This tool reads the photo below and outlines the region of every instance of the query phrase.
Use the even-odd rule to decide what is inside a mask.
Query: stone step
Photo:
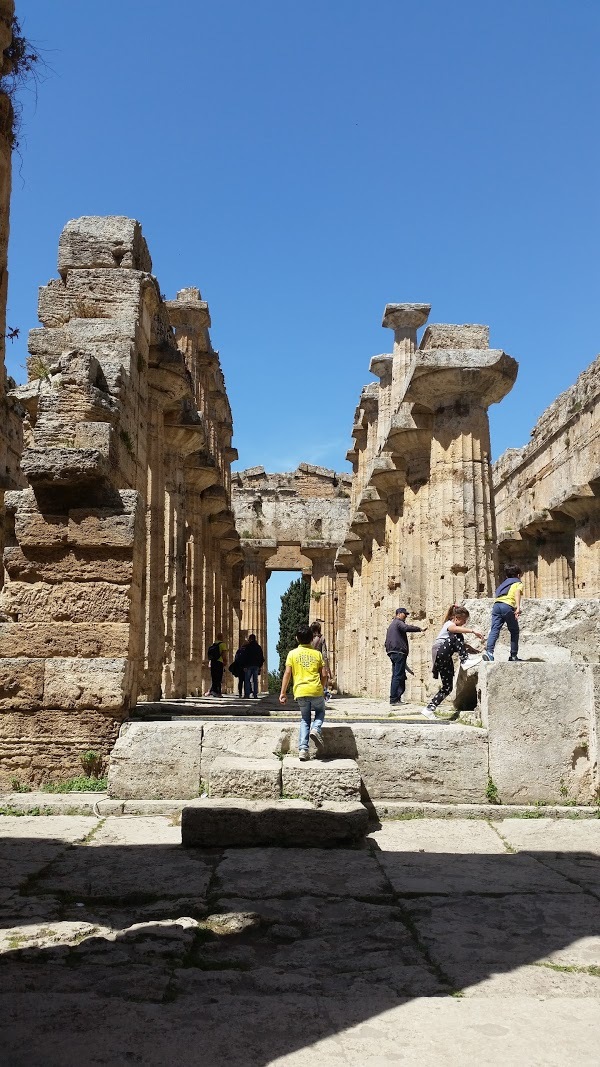
[[[368,831],[368,813],[366,808],[358,802],[324,802],[320,807],[305,800],[252,800],[219,798],[194,800],[185,806],[182,813],[182,843],[184,847],[212,848],[272,846],[323,847],[350,846],[360,841]]]
[[[313,759],[303,762],[299,758],[287,757],[282,762],[282,787],[284,797],[297,798],[314,802],[331,801],[359,801],[361,794],[361,775],[356,761],[352,759]]]
[[[251,799],[277,799],[281,798],[282,780],[282,765],[278,758],[269,759],[245,757],[218,757],[211,762],[208,781],[208,790],[210,798],[220,798],[233,797]]]

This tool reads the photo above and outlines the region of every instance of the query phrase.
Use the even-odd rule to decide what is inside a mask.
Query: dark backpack
[[[207,649],[207,655],[209,660],[218,660],[221,655],[220,642],[215,642]]]

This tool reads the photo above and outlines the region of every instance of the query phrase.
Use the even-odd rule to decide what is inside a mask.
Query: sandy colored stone
[[[489,731],[489,773],[503,803],[558,803],[568,800],[589,804],[594,798],[596,789],[592,766],[594,739],[591,727],[594,712],[591,668],[584,665],[524,662],[488,664],[480,676],[482,717]]]
[[[201,723],[138,723],[132,722],[123,727],[110,758],[108,781],[109,796],[124,800],[162,798],[191,798],[197,796],[200,788],[201,770],[201,748],[203,727]]]
[[[109,623],[90,625],[83,623],[35,623],[19,622],[17,623],[0,623],[0,641],[5,655],[10,658],[28,656],[33,658],[52,657],[65,657],[76,650],[81,659],[103,656],[111,657],[127,655],[130,635],[128,625],[121,623]]]
[[[279,723],[255,723],[250,721],[243,723],[219,722],[205,722],[203,730],[202,746],[203,764],[203,774],[208,777],[212,763],[216,758],[223,757],[262,759],[267,759],[287,753],[295,740],[296,731],[294,727]]]
[[[282,784],[284,796],[297,797],[319,803],[324,800],[353,801],[360,799],[361,785],[361,774],[355,761],[344,759],[301,761],[297,758],[288,756],[282,762]]]
[[[353,844],[361,840],[367,831],[368,813],[360,803],[327,801],[318,807],[308,801],[298,800],[252,800],[231,797],[224,799],[201,799],[191,803],[183,809],[181,823],[182,843],[187,847],[212,848],[216,847],[293,846],[308,848],[326,848]]]
[[[60,584],[36,583],[32,585],[20,582],[13,582],[2,589],[1,600],[2,610],[11,617],[18,617],[18,621],[47,623],[49,621],[81,623],[98,622],[127,622],[131,608],[130,593],[128,586],[116,586],[106,582],[92,582],[85,584],[66,582]]]
[[[210,797],[238,797],[250,799],[272,799],[281,797],[282,763],[276,759],[262,759],[217,757],[211,764],[208,787]]]
[[[44,683],[44,661],[24,657],[0,659],[0,710],[5,711],[19,709],[37,709],[43,704]]]
[[[62,582],[66,580],[105,581],[121,584],[125,584],[131,581],[133,576],[133,563],[130,552],[126,549],[109,552],[100,547],[91,551],[56,548],[40,550],[38,546],[28,551],[19,546],[11,546],[4,549],[4,564],[9,577],[14,580],[28,582]]]
[[[44,701],[46,706],[54,708],[61,707],[67,710],[82,708],[100,708],[106,711],[119,711],[126,703],[130,687],[128,675],[131,669],[128,659],[122,658],[96,658],[84,659],[76,657],[67,658],[55,657],[46,660],[44,674]]]

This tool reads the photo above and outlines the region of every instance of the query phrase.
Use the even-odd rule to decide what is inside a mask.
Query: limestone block
[[[31,583],[36,582],[62,582],[66,580],[89,581],[104,581],[119,584],[126,584],[131,582],[133,574],[132,552],[128,549],[114,549],[106,550],[101,546],[91,550],[48,549],[37,541],[33,547],[10,546],[4,550],[4,564],[6,572],[12,580]],[[27,525],[23,516],[23,526]]]
[[[567,599],[523,599],[523,610],[519,621],[521,633],[519,655],[525,659],[539,659],[550,662],[562,660],[569,658],[575,662],[600,663],[600,601],[596,599],[571,598]],[[493,599],[466,600],[465,604],[470,612],[470,622],[476,630],[486,633],[490,628]],[[496,649],[509,648],[508,629],[504,626]]]
[[[122,216],[90,217],[85,216],[68,222],[61,233],[58,251],[58,270],[62,274],[74,269],[91,268],[130,268],[151,273],[152,265],[147,246],[139,222]]]
[[[83,420],[76,423],[73,445],[77,449],[95,449],[107,455],[115,445],[114,438],[114,428],[107,422]]]
[[[368,827],[368,812],[359,802],[325,802],[319,809],[307,801],[296,800],[265,801],[261,800],[209,799],[198,800],[184,808],[182,814],[182,844],[186,847],[292,846],[316,848],[348,845],[363,839]]]
[[[69,657],[75,650],[81,658],[104,657],[124,657],[128,655],[130,636],[130,626],[124,623],[110,623],[89,625],[84,623],[36,623],[21,622],[17,623],[0,623],[0,646],[4,656],[13,657],[27,656],[37,658],[56,657]]]
[[[219,757],[242,757],[258,759],[268,759],[289,752],[290,748],[297,744],[298,728],[294,725],[247,722],[242,723],[222,722],[208,722],[204,724],[202,755],[203,763],[203,775],[208,778],[213,761]]]
[[[106,454],[94,448],[56,447],[42,448],[34,447],[25,449],[22,459],[22,471],[32,485],[36,487],[51,488],[63,486],[82,485],[110,480],[111,468]]]
[[[53,279],[46,286],[40,287],[38,298],[38,318],[46,328],[61,327],[70,319],[71,302],[65,285],[61,279]]]
[[[0,658],[0,711],[11,711],[21,709],[33,710],[41,706],[43,700],[44,682],[44,661],[26,657]]]
[[[234,797],[252,799],[266,799],[279,798],[281,794],[281,762],[277,759],[228,758],[219,756],[211,763],[209,775],[209,796],[214,797]]]
[[[120,495],[123,511],[117,511],[113,508],[99,508],[73,509],[69,511],[68,539],[71,544],[82,547],[107,546],[132,548],[136,537],[140,532],[141,509],[139,505],[139,493],[132,491],[122,491]]]
[[[488,765],[487,734],[483,729],[451,725],[367,725],[357,724],[352,727],[355,746],[355,758],[360,769],[363,785],[370,797],[424,801],[475,803],[485,801]]]
[[[15,515],[15,535],[21,546],[57,546],[65,543],[67,539],[68,528],[66,515],[54,515],[42,514],[36,510],[29,510],[19,509]]]
[[[30,584],[21,582],[11,582],[4,587],[0,596],[0,609],[15,621],[38,622],[58,621],[83,623],[100,622],[129,622],[131,606],[129,586],[119,586],[106,582],[91,582],[87,584],[72,582],[64,582],[58,585],[43,583]]]
[[[593,764],[596,754],[592,749],[594,742],[594,699],[591,667],[572,663],[494,663],[486,666],[480,675],[482,719],[489,732],[489,771],[503,803],[559,803],[571,800],[586,804],[594,799]]]
[[[481,324],[432,324],[427,325],[419,348],[466,349],[487,349],[489,345],[489,327]]]
[[[149,723],[130,722],[123,725],[110,759],[108,781],[109,796],[123,799],[189,799],[198,796],[201,774],[201,747],[203,728],[202,723],[163,722]]]
[[[68,658],[56,657],[47,660],[45,665],[44,704],[48,707],[59,707],[66,710],[99,708],[118,712],[129,706],[132,677],[132,665],[127,658],[95,658],[85,659],[77,657]]]
[[[113,318],[132,315],[140,305],[142,287],[148,275],[138,271],[115,268],[113,269],[86,269],[69,272],[66,288],[70,307],[70,317],[74,319]]]
[[[351,759],[337,759],[301,761],[296,757],[285,757],[282,767],[283,795],[318,802],[326,800],[337,801],[356,801],[360,800],[361,784],[361,777],[359,769],[355,761]]]

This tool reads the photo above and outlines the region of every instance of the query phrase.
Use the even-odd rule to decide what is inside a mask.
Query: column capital
[[[493,403],[499,402],[511,389],[517,377],[518,363],[500,349],[420,349],[416,354],[409,383],[405,395],[405,399],[434,410],[440,407],[447,408],[458,401],[475,402],[484,409]]]
[[[382,321],[382,326],[397,331],[415,331],[426,323],[431,310],[431,305],[423,303],[388,303],[385,308]]]

